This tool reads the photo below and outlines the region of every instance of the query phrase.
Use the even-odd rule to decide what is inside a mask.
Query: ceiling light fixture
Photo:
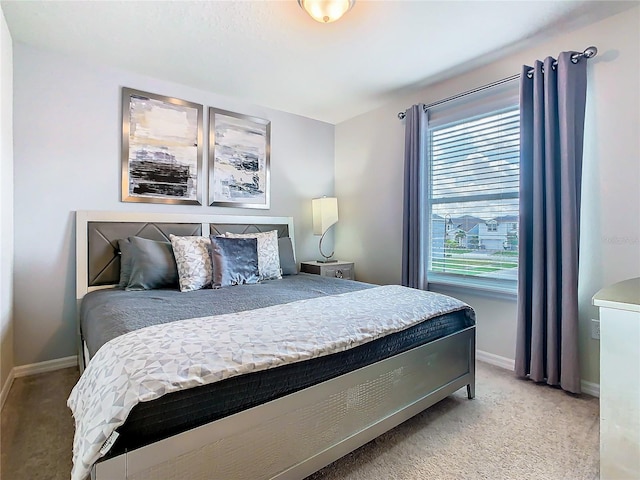
[[[330,23],[339,19],[355,5],[355,0],[298,0],[298,4],[315,20],[321,23]]]

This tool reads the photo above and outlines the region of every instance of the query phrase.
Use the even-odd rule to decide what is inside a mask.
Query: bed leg
[[[467,395],[469,400],[473,400],[475,396],[476,364],[476,331],[474,326],[473,331],[473,335],[470,340],[469,347],[469,365],[470,383],[467,384]]]

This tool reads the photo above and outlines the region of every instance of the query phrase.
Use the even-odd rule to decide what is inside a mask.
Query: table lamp
[[[325,196],[321,198],[312,199],[312,211],[313,231],[314,235],[321,235],[319,243],[319,250],[323,259],[317,261],[320,263],[331,263],[338,261],[330,258],[334,255],[334,251],[330,255],[325,255],[322,250],[322,242],[328,229],[338,221],[338,211],[337,198]]]

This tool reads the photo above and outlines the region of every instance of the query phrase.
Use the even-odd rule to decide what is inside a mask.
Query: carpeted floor
[[[478,362],[477,371],[476,399],[468,401],[464,389],[313,475],[307,480],[435,479],[490,479],[593,480],[599,478],[599,403],[596,397],[570,395],[560,390],[513,378],[512,372]],[[77,369],[65,369],[50,373],[16,379],[2,413],[1,434],[1,476],[3,480],[68,479],[71,466],[71,452],[73,422],[65,401],[78,376]]]
[[[74,424],[70,411],[66,405],[66,399],[79,376],[78,368],[68,368],[48,373],[19,378],[15,380],[2,410],[0,432],[0,453],[1,460],[0,477],[4,480],[70,480],[71,459]]]

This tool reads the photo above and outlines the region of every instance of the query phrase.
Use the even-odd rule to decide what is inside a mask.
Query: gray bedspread
[[[81,330],[91,358],[108,341],[125,333],[151,325],[166,323],[178,320],[230,313],[259,308],[306,299],[355,291],[373,287],[376,285],[301,273],[293,276],[286,276],[279,280],[268,280],[257,284],[228,287],[214,290],[208,289],[189,292],[181,292],[177,290],[126,291],[118,289],[108,289],[91,292],[84,297],[81,308]]]

